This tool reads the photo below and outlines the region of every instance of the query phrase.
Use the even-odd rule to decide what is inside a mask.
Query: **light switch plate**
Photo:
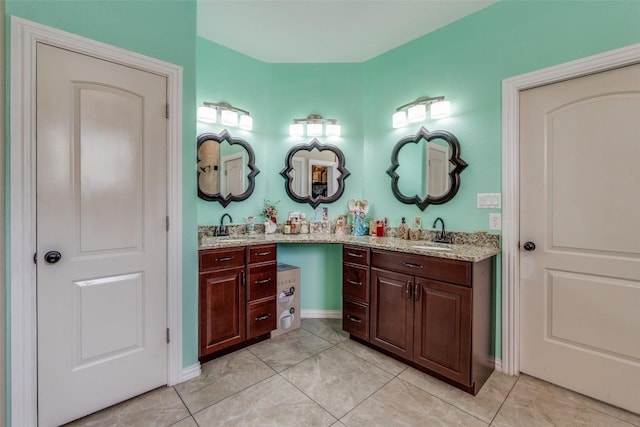
[[[493,214],[489,214],[489,226],[490,230],[501,230],[501,214],[499,213],[491,213]]]
[[[497,209],[501,209],[501,193],[477,193],[477,208]]]

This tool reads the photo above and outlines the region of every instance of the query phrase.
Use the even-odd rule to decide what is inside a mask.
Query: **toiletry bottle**
[[[409,228],[407,223],[406,225],[405,217],[402,217],[401,223],[399,228],[400,232],[400,237],[405,240],[409,240]]]
[[[284,226],[284,234],[290,234],[291,232],[291,222],[287,220]]]

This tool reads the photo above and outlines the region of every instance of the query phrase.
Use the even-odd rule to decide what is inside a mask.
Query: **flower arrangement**
[[[264,206],[260,216],[265,220],[269,219],[272,223],[277,223],[277,211],[276,204],[281,201],[272,202],[267,199],[263,199],[264,203]]]

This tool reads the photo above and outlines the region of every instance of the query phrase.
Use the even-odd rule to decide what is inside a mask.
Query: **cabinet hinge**
[[[169,103],[166,104],[166,109],[165,114],[166,112],[166,117],[168,120],[169,116]]]
[[[166,231],[169,231],[170,225],[169,216],[166,216]]]
[[[170,330],[168,327],[166,330],[166,342],[169,343],[170,343]]]

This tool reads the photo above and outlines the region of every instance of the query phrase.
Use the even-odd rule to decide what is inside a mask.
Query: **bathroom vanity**
[[[232,238],[203,238],[200,247],[200,357],[216,354],[222,350],[265,335],[276,327],[275,306],[276,244],[333,243],[342,244],[343,329],[354,339],[452,384],[472,394],[476,394],[493,370],[492,352],[492,290],[494,279],[494,258],[500,251],[497,246],[462,244],[450,245],[421,241],[408,241],[395,238],[343,235],[293,235],[273,234]]]
[[[276,281],[277,269],[275,244],[263,244],[258,245],[199,250],[199,358],[203,360],[225,350],[241,347],[245,343],[260,337],[268,338],[268,334],[276,328]]]

